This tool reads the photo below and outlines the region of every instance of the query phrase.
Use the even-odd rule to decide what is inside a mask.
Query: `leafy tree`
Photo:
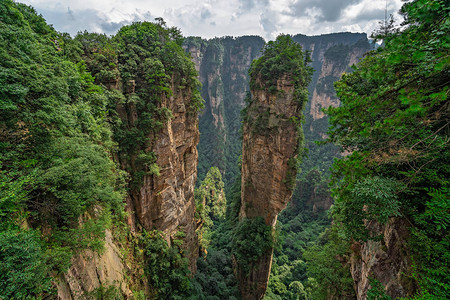
[[[48,273],[48,265],[45,256],[45,251],[39,237],[39,233],[33,230],[21,230],[18,229],[14,230],[0,231],[0,297],[6,299],[27,299],[41,295],[42,293],[51,291],[51,279]]]
[[[304,252],[304,257],[307,262],[308,275],[316,280],[319,284],[314,290],[312,294],[312,299],[328,299],[331,297],[335,299],[355,299],[353,287],[353,280],[350,274],[349,268],[342,265],[349,259],[350,249],[349,243],[342,239],[335,228],[331,228],[324,232],[317,243]]]
[[[75,45],[67,35],[57,33],[33,8],[8,0],[0,2],[0,100],[0,214],[1,222],[0,229],[2,253],[8,256],[2,259],[2,282],[9,285],[0,289],[5,292],[0,297],[11,298],[42,297],[52,292],[49,286],[49,274],[53,271],[64,271],[68,268],[71,256],[77,251],[89,248],[99,251],[102,247],[104,230],[110,223],[111,209],[119,219],[123,211],[122,201],[123,197],[122,175],[111,158],[114,144],[110,127],[105,117],[107,99],[101,87],[94,84],[94,79],[82,61],[69,61],[69,58],[78,58],[76,48],[70,53],[63,51],[70,45]],[[40,228],[40,231],[25,228]]]
[[[329,132],[329,141],[336,143],[350,154],[334,164],[333,174],[336,203],[332,216],[343,229],[348,239],[365,240],[379,233],[361,234],[365,220],[383,223],[391,217],[405,217],[411,224],[409,229],[412,235],[409,241],[414,267],[414,274],[408,274],[416,279],[420,287],[419,294],[424,295],[428,293],[438,297],[449,298],[450,273],[441,266],[449,264],[448,250],[444,250],[449,244],[448,222],[449,146],[448,98],[450,77],[450,62],[449,58],[450,42],[448,33],[450,28],[448,2],[438,0],[416,0],[405,3],[401,10],[405,17],[405,29],[401,32],[392,34],[385,39],[385,46],[371,53],[355,67],[355,72],[343,75],[342,80],[334,85],[342,103],[341,107],[328,109],[332,126]]]
[[[181,248],[182,240],[176,239],[172,241],[172,246],[169,246],[164,238],[163,233],[155,230],[143,234],[141,238],[141,242],[143,246],[145,258],[145,271],[155,299],[187,299],[191,294],[191,284],[188,276],[189,274],[187,258],[183,258]]]
[[[309,84],[313,68],[305,67],[310,60],[309,53],[304,54],[300,45],[294,42],[289,35],[279,35],[275,41],[270,41],[266,43],[262,51],[263,55],[258,59],[254,60],[249,70],[250,82],[250,88],[255,89],[259,88],[262,89],[266,88],[273,93],[277,92],[276,85],[276,80],[280,79],[282,75],[289,74],[292,82],[294,83],[296,91],[295,97],[299,103],[303,103],[307,101],[307,91],[303,88]]]
[[[225,218],[226,200],[224,189],[224,185],[220,171],[217,167],[211,167],[205,178],[202,182],[199,187],[195,189],[194,193],[196,208],[195,216],[197,220],[198,226],[197,232],[199,236],[201,247],[206,248],[210,241],[209,239],[210,231],[214,225],[214,223],[218,223]]]

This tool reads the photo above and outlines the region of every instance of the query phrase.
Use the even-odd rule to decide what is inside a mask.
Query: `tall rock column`
[[[243,113],[242,181],[241,186],[241,206],[239,214],[239,223],[235,232],[233,253],[239,286],[243,299],[262,299],[267,287],[273,255],[273,229],[276,223],[278,213],[285,208],[292,195],[303,138],[301,124],[302,110],[307,98],[307,88],[311,75],[311,69],[305,66],[306,60],[300,45],[293,42],[290,36],[279,36],[276,41],[267,43],[263,50],[263,56],[253,62],[249,72],[251,93],[247,98],[248,104]]]
[[[163,232],[170,247],[177,236],[183,235],[183,248],[189,263],[190,270],[194,273],[196,269],[196,260],[198,256],[198,244],[196,232],[194,189],[197,176],[197,167],[198,153],[196,147],[199,141],[198,120],[197,110],[202,106],[197,75],[194,64],[180,46],[182,41],[172,35],[171,31],[162,24],[143,22],[123,27],[116,36],[119,50],[118,59],[123,97],[117,101],[118,127],[116,134],[119,146],[119,160],[123,169],[130,174],[130,182],[127,200],[128,222],[133,231],[138,232],[142,229],[149,231],[156,229]]]

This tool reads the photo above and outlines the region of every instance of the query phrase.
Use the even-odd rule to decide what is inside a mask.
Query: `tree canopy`
[[[362,240],[375,237],[378,233],[368,231],[365,225],[370,220],[384,223],[391,217],[405,217],[410,223],[410,247],[415,265],[415,278],[419,284],[422,296],[428,293],[440,297],[449,297],[449,285],[450,273],[441,267],[449,264],[448,247],[450,243],[449,229],[450,223],[449,179],[450,171],[449,130],[450,43],[450,9],[446,1],[434,0],[415,0],[405,4],[400,11],[405,15],[404,30],[385,37],[385,46],[371,52],[356,66],[353,73],[343,75],[341,80],[335,84],[337,94],[342,103],[340,107],[328,109],[331,125],[328,141],[338,144],[349,154],[334,164],[333,170],[335,205],[333,209],[333,218],[349,239]]]

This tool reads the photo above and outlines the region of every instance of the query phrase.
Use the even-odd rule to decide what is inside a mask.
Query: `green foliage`
[[[197,262],[198,271],[195,275],[195,280],[200,286],[202,293],[206,299],[240,299],[237,282],[233,272],[232,261],[231,263],[233,244],[233,230],[238,219],[240,199],[240,187],[241,185],[240,178],[236,178],[235,182],[232,186],[227,196],[226,214],[225,219],[220,219],[214,223],[214,226],[207,230],[209,241],[206,251],[203,251]]]
[[[313,292],[312,299],[329,299],[330,297],[338,299],[354,299],[353,280],[351,277],[349,268],[342,263],[349,259],[350,251],[350,244],[344,240],[338,234],[336,228],[332,227],[324,232],[317,243],[308,249],[303,256],[307,262],[308,276],[313,277],[318,283],[317,287]]]
[[[119,300],[123,299],[123,296],[119,286],[111,285],[107,286],[103,285],[100,285],[99,287],[88,293],[87,297],[89,298],[92,297],[93,299],[104,300]]]
[[[101,251],[103,247],[104,231],[111,223],[111,212],[119,219],[123,216],[123,176],[111,158],[114,145],[111,129],[107,119],[108,100],[101,87],[96,84],[83,61],[69,61],[68,59],[79,58],[78,44],[66,35],[57,33],[41,16],[36,14],[33,8],[7,0],[0,3],[0,33],[2,37],[0,41],[0,158],[1,162],[0,173],[0,229],[2,253],[8,257],[2,258],[2,283],[9,285],[0,288],[4,293],[0,297],[10,298],[45,297],[53,292],[50,288],[50,273],[65,272],[74,253],[86,249]],[[42,232],[24,228],[40,228]]]
[[[0,162],[0,239],[2,259],[3,286],[0,298],[47,297],[51,292],[49,275],[67,271],[72,255],[87,249],[100,253],[103,249],[105,229],[124,218],[125,172],[119,169],[117,163],[130,172],[131,184],[139,182],[143,175],[160,176],[155,154],[148,150],[161,129],[173,116],[166,100],[171,96],[183,97],[188,114],[195,115],[202,105],[196,71],[193,64],[180,46],[182,39],[178,29],[166,27],[162,20],[157,24],[145,22],[132,24],[121,29],[116,37],[86,32],[80,33],[73,39],[67,34],[56,32],[33,8],[8,0],[0,3]],[[151,277],[151,284],[165,300],[170,293],[168,286],[172,284],[180,289],[179,295],[187,295],[189,281],[185,260],[181,258],[178,241],[170,249],[159,241],[153,247],[147,246],[147,252],[160,251],[166,253],[166,261],[160,264],[149,254],[148,264],[150,269],[158,268],[164,271],[161,278]],[[120,296],[114,287],[101,286],[93,296],[99,298],[116,298]],[[174,293],[171,299],[183,298]],[[41,232],[25,227],[40,228]],[[21,243],[29,246],[20,250]]]
[[[352,46],[341,44],[330,47],[326,50],[324,54],[325,59],[326,59],[330,62],[332,62],[337,65],[342,67],[346,67],[349,63],[350,58],[348,54],[349,54],[351,47]]]
[[[390,217],[400,216],[400,205],[398,197],[399,191],[404,188],[401,183],[392,178],[389,179],[376,176],[374,177],[366,177],[356,182],[353,188],[347,196],[346,194],[345,202],[338,202],[333,208],[334,220],[340,223],[345,224],[344,229],[347,235],[352,237],[356,240],[367,240],[369,233],[365,225],[366,220],[375,220],[382,224],[386,223]]]
[[[51,290],[51,279],[48,273],[48,266],[45,257],[45,252],[39,238],[39,233],[33,230],[20,230],[15,230],[0,231],[0,297],[6,299],[28,299],[33,298]]]
[[[321,207],[313,209],[315,203],[319,204],[324,201],[330,201],[326,178],[318,170],[314,169],[304,173],[298,181],[291,201],[287,208],[279,215],[277,226],[280,232],[277,243],[279,246],[275,247],[269,284],[265,299],[311,299],[311,287],[313,278],[308,278],[307,269],[309,264],[317,264],[323,267],[320,261],[304,261],[303,254],[318,241],[320,234],[331,224],[326,212]],[[299,286],[299,282],[304,289],[303,292],[297,293],[292,289]]]
[[[336,143],[351,154],[335,163],[333,173],[336,201],[333,217],[344,230],[345,238],[366,239],[361,232],[363,220],[385,222],[391,217],[406,217],[410,223],[411,237],[409,241],[415,274],[407,274],[417,279],[421,295],[432,295],[438,298],[448,298],[450,275],[448,268],[441,268],[449,263],[448,250],[449,241],[448,226],[448,179],[450,175],[448,138],[449,134],[448,111],[449,74],[450,64],[449,56],[450,42],[447,32],[450,28],[448,2],[438,0],[416,0],[407,2],[402,8],[407,27],[401,32],[394,32],[385,37],[385,47],[371,53],[355,67],[355,72],[343,75],[342,80],[334,85],[342,103],[341,107],[329,109],[331,128],[329,132],[329,141]],[[376,231],[369,236],[377,236]]]
[[[12,171],[8,173],[5,171],[0,171],[0,230],[4,230],[13,227],[13,228],[25,221],[27,215],[24,210],[25,204],[28,198],[29,189],[35,179],[33,173],[26,176],[22,176],[16,171]]]
[[[367,299],[370,300],[392,300],[392,298],[386,294],[383,286],[382,283],[376,280],[372,279],[370,282],[370,287],[368,291],[367,292]]]
[[[186,299],[190,294],[191,284],[189,278],[188,262],[186,258],[183,258],[180,247],[182,240],[174,240],[172,246],[168,245],[161,232],[155,230],[153,231],[144,233],[141,238],[141,243],[144,250],[145,260],[145,272],[149,281],[150,287],[153,293],[152,299]]]
[[[246,218],[240,221],[234,231],[233,240],[232,253],[243,272],[246,273],[250,272],[253,265],[261,256],[271,250],[274,246],[274,241],[273,230],[271,226],[267,225],[262,217],[258,217],[250,219]]]
[[[52,146],[53,152],[46,159],[53,162],[39,178],[41,197],[56,198],[52,203],[50,207],[34,202],[30,203],[32,208],[40,213],[39,218],[42,222],[53,223],[62,222],[67,225],[72,225],[77,222],[80,215],[95,204],[100,204],[104,206],[116,207],[120,210],[123,195],[114,189],[117,179],[117,175],[111,172],[116,166],[110,159],[107,152],[99,146],[80,138],[56,138]]]
[[[194,190],[194,195],[196,208],[195,215],[198,225],[197,231],[199,238],[201,247],[206,248],[210,242],[209,238],[209,234],[214,224],[224,220],[226,207],[226,199],[224,189],[224,185],[220,171],[217,167],[211,167],[205,178],[202,182],[199,187]]]
[[[284,75],[289,74],[289,78],[294,85],[297,92],[296,97],[299,103],[303,103],[307,101],[307,94],[301,93],[302,89],[308,85],[312,73],[312,69],[304,66],[310,61],[309,56],[304,54],[300,45],[294,42],[289,35],[279,35],[275,41],[269,41],[264,47],[262,51],[262,56],[258,59],[254,60],[249,70],[250,79],[250,85],[251,89],[266,89],[273,93],[277,92],[276,82]]]
[[[212,248],[211,245],[208,249],[208,254],[204,257],[200,257],[197,262],[197,272],[194,279],[200,284],[203,293],[206,299],[239,299],[240,297],[237,287],[237,283],[233,273],[230,251],[225,248],[219,249]],[[212,241],[213,246],[215,241]],[[218,234],[216,230],[215,234]]]
[[[225,217],[225,211],[226,199],[224,191],[224,184],[222,180],[222,175],[217,167],[211,167],[207,174],[205,178],[200,185],[198,189],[195,190],[196,206],[203,206],[203,211],[201,212],[201,216],[208,217],[212,220],[219,220]]]
[[[184,42],[185,48],[189,51],[200,51],[203,55],[200,71],[202,82],[202,96],[209,107],[200,114],[199,119],[200,141],[198,145],[199,154],[198,173],[199,183],[205,176],[211,166],[217,166],[223,175],[226,190],[233,185],[234,180],[239,173],[237,161],[241,151],[241,144],[239,131],[240,125],[240,112],[242,104],[242,94],[249,90],[247,71],[242,70],[243,65],[248,66],[253,59],[259,56],[260,50],[264,44],[264,40],[260,37],[252,36],[245,36],[236,38],[230,37],[215,38],[208,40],[192,37],[186,38]],[[213,114],[220,117],[220,122],[215,121]],[[211,81],[205,80],[213,76]],[[219,105],[210,105],[217,102]]]

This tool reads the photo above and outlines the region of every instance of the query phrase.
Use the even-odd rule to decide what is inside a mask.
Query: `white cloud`
[[[185,36],[194,35],[206,38],[229,35],[233,36],[250,35],[260,35],[267,39],[272,39],[279,33],[295,34],[300,33],[310,35],[343,31],[364,31],[369,33],[378,26],[378,21],[384,18],[385,0],[225,0],[98,0],[94,1],[90,0],[17,0],[31,5],[40,13],[58,30],[68,32],[72,35],[84,30],[103,32],[109,34],[114,34],[120,26],[136,21],[153,21],[155,17],[163,17],[169,26],[177,26]],[[388,13],[396,12],[401,6],[401,0],[388,0]]]

